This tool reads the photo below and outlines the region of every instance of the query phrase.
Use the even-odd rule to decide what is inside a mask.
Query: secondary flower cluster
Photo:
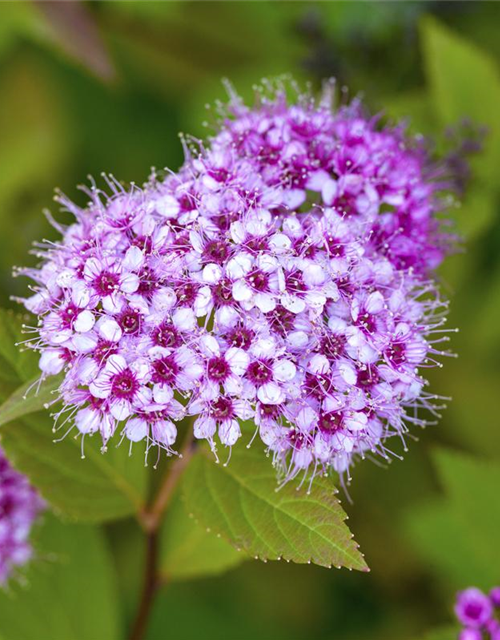
[[[434,396],[427,394],[419,369],[434,365],[446,309],[429,277],[447,251],[449,237],[441,231],[435,214],[444,207],[438,193],[442,189],[422,141],[407,137],[403,128],[383,128],[375,118],[367,118],[357,102],[333,111],[325,97],[318,104],[305,95],[291,106],[280,89],[249,109],[234,96],[209,144],[186,142],[186,162],[180,170],[161,179],[156,176],[142,189],[125,189],[109,177],[110,196],[93,187],[84,210],[61,195],[59,202],[77,218],[68,228],[53,222],[62,234],[61,242],[40,244],[38,254],[43,260],[39,268],[18,271],[35,280],[34,295],[22,302],[39,317],[38,340],[30,343],[41,352],[40,365],[44,377],[65,371],[60,393],[65,405],[59,419],[82,434],[101,433],[104,446],[114,434],[174,451],[178,421],[194,415],[194,437],[230,447],[239,440],[243,423],[251,421],[288,479],[308,467],[346,471],[356,455],[373,452],[387,457],[386,438],[405,435],[408,423],[424,424],[414,409],[422,406],[434,412]]]
[[[460,624],[464,626],[459,636],[459,640],[500,640],[500,622],[498,615],[500,608],[500,587],[495,587],[490,591],[489,595],[484,594],[480,589],[472,587],[458,593],[455,608],[455,612]]]
[[[26,477],[14,470],[10,465],[2,450],[0,448],[0,587],[3,586],[16,569],[26,563],[32,555],[32,550],[29,540],[30,531],[35,520],[44,507],[44,503],[37,493],[35,489],[31,487]]]

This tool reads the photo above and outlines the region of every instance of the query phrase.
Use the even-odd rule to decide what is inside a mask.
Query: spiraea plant
[[[335,85],[328,83],[318,101],[292,84],[276,82],[259,89],[255,104],[247,107],[230,88],[228,105],[218,105],[215,129],[205,142],[184,137],[185,163],[177,172],[154,173],[145,187],[127,186],[106,175],[107,189],[85,188],[89,203],[82,208],[60,193],[56,200],[75,220],[67,226],[48,216],[61,239],[37,244],[38,267],[16,269],[16,275],[31,278],[31,295],[20,301],[37,320],[25,322],[24,347],[39,353],[39,375],[16,391],[3,407],[2,423],[49,406],[57,443],[47,442],[49,426],[36,426],[37,438],[46,438],[41,462],[25,434],[36,427],[20,425],[6,434],[6,444],[20,470],[26,471],[47,501],[64,514],[101,521],[134,513],[148,535],[148,557],[143,597],[132,638],[141,637],[152,595],[158,585],[158,537],[167,505],[180,491],[188,514],[233,544],[242,555],[366,569],[366,565],[344,521],[345,517],[335,495],[334,478],[347,485],[354,462],[369,456],[389,459],[406,446],[406,433],[433,421],[443,401],[427,389],[424,373],[445,355],[447,303],[441,297],[434,272],[456,241],[444,217],[454,181],[423,138],[410,136],[402,125],[385,124],[382,118],[369,116],[359,100],[335,106]],[[70,502],[54,488],[52,456],[76,454],[75,441],[85,460],[72,461],[83,475],[88,468],[93,480],[70,479],[86,499]],[[152,499],[148,498],[145,477],[148,461],[167,469]]]

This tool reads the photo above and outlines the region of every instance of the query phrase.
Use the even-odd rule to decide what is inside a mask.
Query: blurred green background
[[[396,461],[387,471],[367,462],[356,467],[351,491],[352,506],[344,499],[351,526],[373,572],[367,575],[280,563],[249,563],[216,578],[174,584],[162,593],[155,609],[148,639],[205,640],[404,640],[455,636],[426,633],[453,623],[451,607],[455,590],[474,583],[486,588],[500,582],[499,536],[500,524],[499,418],[500,356],[500,74],[500,4],[477,2],[133,2],[48,3],[10,2],[0,3],[0,304],[11,307],[9,296],[24,293],[25,283],[11,279],[11,265],[30,263],[30,242],[53,235],[41,211],[51,203],[54,186],[81,202],[85,200],[75,186],[105,170],[126,181],[145,182],[151,167],[176,169],[182,161],[178,132],[204,135],[203,123],[213,118],[204,105],[225,97],[221,79],[227,76],[245,97],[252,98],[252,85],[263,77],[286,73],[317,88],[323,78],[333,76],[354,95],[361,93],[370,109],[393,119],[408,116],[411,130],[441,137],[446,127],[466,116],[490,129],[484,154],[473,162],[473,176],[461,208],[453,204],[450,212],[463,236],[465,250],[450,258],[440,273],[446,294],[451,298],[450,326],[461,327],[451,346],[460,355],[429,375],[433,392],[454,397],[438,425],[418,434],[403,462]],[[136,585],[112,526],[108,535],[121,572],[123,615],[131,618]]]

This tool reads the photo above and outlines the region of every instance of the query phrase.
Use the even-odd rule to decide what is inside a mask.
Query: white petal
[[[99,427],[100,423],[100,417],[99,412],[94,410],[89,407],[86,407],[76,413],[74,420],[76,426],[80,433],[84,434],[93,433],[97,431]]]
[[[152,427],[152,433],[154,441],[169,447],[175,443],[177,436],[177,430],[175,426],[172,422],[168,420],[163,420],[165,421],[155,422]]]
[[[324,183],[321,190],[322,194],[323,201],[328,207],[332,204],[336,196],[338,189],[336,180],[330,179]]]
[[[198,317],[202,317],[207,315],[213,306],[212,294],[210,288],[206,286],[200,289],[197,294],[193,305],[195,314]]]
[[[209,357],[216,357],[220,356],[220,347],[215,337],[211,335],[205,334],[200,338],[199,342],[199,346],[201,353]]]
[[[149,428],[147,421],[141,418],[133,418],[128,420],[124,431],[126,436],[129,440],[133,442],[137,442],[141,441],[146,438],[148,434]]]
[[[269,404],[273,405],[280,404],[286,399],[285,393],[283,391],[280,386],[273,382],[269,382],[260,387],[257,394],[259,400],[264,404]]]
[[[127,400],[123,399],[114,399],[110,404],[110,411],[114,418],[115,418],[119,421],[126,419],[131,413],[131,408],[130,404]]]
[[[286,252],[291,246],[291,240],[285,234],[281,233],[276,233],[270,238],[269,242],[269,246],[278,254]]]
[[[255,304],[263,313],[267,313],[274,310],[276,308],[277,304],[276,298],[271,294],[265,293],[257,293],[255,296]]]
[[[311,359],[308,367],[309,371],[315,374],[326,374],[330,369],[330,364],[328,359],[323,355],[319,354],[315,354]]]
[[[103,320],[98,322],[98,331],[100,336],[106,340],[113,342],[118,342],[122,336],[122,330],[116,321],[110,318],[106,318]]]
[[[281,296],[281,302],[284,307],[289,311],[295,314],[300,313],[305,310],[306,306],[305,302],[296,296],[292,295],[288,293],[286,293]]]
[[[243,280],[238,280],[233,283],[232,291],[234,299],[237,301],[246,301],[250,300],[253,296],[253,291],[247,283]]]
[[[305,283],[308,287],[316,286],[321,284],[325,281],[326,277],[325,273],[323,269],[320,265],[308,264],[303,271],[303,279]]]
[[[224,420],[220,426],[218,432],[221,443],[227,446],[233,446],[241,435],[239,424],[236,420]]]
[[[173,392],[171,388],[167,385],[155,384],[153,388],[153,397],[155,402],[159,404],[168,404],[172,400],[173,396]]]
[[[273,375],[276,380],[282,382],[286,382],[291,381],[295,377],[296,373],[296,366],[291,361],[284,359],[276,361],[273,365]]]
[[[172,218],[176,216],[180,210],[180,206],[178,202],[174,196],[167,194],[153,202],[154,208],[158,214],[167,218]]]
[[[138,289],[140,282],[139,278],[136,274],[128,273],[121,278],[120,283],[120,288],[123,292],[128,293],[134,293]]]
[[[131,246],[125,254],[122,265],[125,271],[137,271],[141,268],[144,263],[145,258],[143,253],[139,247],[135,246]]]
[[[301,409],[295,418],[294,422],[301,430],[306,431],[311,431],[315,426],[318,420],[318,416],[316,412],[310,407],[306,407]]]
[[[216,431],[216,423],[214,419],[204,416],[199,416],[194,423],[194,436],[199,439],[205,438],[209,439],[213,437]]]
[[[370,314],[376,314],[383,310],[385,301],[381,293],[376,291],[369,295],[366,301],[365,306],[366,311]]]
[[[234,347],[230,347],[225,354],[225,358],[234,374],[240,376],[244,374],[248,366],[250,358],[247,352],[242,349]]]
[[[220,266],[214,263],[210,263],[205,266],[203,270],[202,275],[203,281],[212,284],[218,283],[222,276],[222,270]]]
[[[47,349],[43,351],[39,361],[39,367],[41,371],[49,375],[55,375],[61,372],[64,367],[65,363],[63,356],[63,352],[58,349]]]
[[[231,259],[228,263],[226,267],[226,272],[229,278],[234,280],[242,278],[249,273],[252,267],[253,261],[251,256],[243,253]]]
[[[90,331],[93,327],[95,323],[95,318],[91,311],[85,310],[79,313],[73,325],[74,330],[80,333],[84,333]]]
[[[192,331],[196,326],[196,318],[194,313],[192,309],[188,308],[179,308],[173,313],[172,317],[172,321],[175,327],[183,331]]]

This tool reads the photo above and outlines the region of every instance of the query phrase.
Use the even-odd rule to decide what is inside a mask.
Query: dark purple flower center
[[[101,362],[117,352],[118,350],[118,346],[115,342],[100,340],[93,351],[93,356],[96,361]]]
[[[291,291],[295,293],[302,293],[306,290],[306,286],[303,279],[303,273],[299,270],[295,270],[291,272],[288,272],[285,276],[285,286],[287,291]]]
[[[345,252],[345,248],[340,242],[339,240],[330,234],[325,236],[325,241],[329,251],[330,257],[340,257],[344,256]]]
[[[116,397],[129,399],[133,398],[139,387],[139,384],[133,372],[127,368],[114,376],[112,380],[112,392]]]
[[[216,306],[218,307],[226,305],[233,300],[231,282],[225,278],[212,287],[212,291]]]
[[[336,198],[334,202],[334,206],[341,216],[349,217],[357,213],[354,196],[348,194],[344,194]]]
[[[222,357],[215,357],[209,360],[208,367],[208,375],[212,380],[220,382],[224,381],[230,373],[230,369],[228,364],[226,360]]]
[[[130,334],[128,335],[136,334],[139,330],[141,326],[141,322],[142,318],[140,314],[135,310],[128,308],[121,313],[118,319],[119,324],[125,334]]]
[[[197,293],[197,287],[192,283],[187,282],[175,288],[175,292],[177,297],[178,304],[181,306],[192,306],[196,297]]]
[[[343,424],[343,418],[341,413],[337,412],[329,412],[327,413],[322,413],[319,418],[318,424],[318,428],[323,432],[328,433],[334,433],[342,428]]]
[[[259,407],[261,415],[267,419],[272,420],[278,420],[281,414],[281,410],[279,405],[270,405],[259,403]]]
[[[114,292],[118,287],[119,282],[119,278],[118,274],[106,271],[104,271],[95,278],[93,282],[94,287],[98,293],[104,296],[108,295]]]
[[[270,359],[263,359],[251,363],[248,368],[247,373],[248,378],[257,386],[260,386],[272,380],[272,367]]]
[[[329,360],[333,360],[339,357],[343,353],[346,342],[345,336],[341,335],[335,335],[331,334],[326,336],[322,338],[321,343],[321,347],[320,352],[326,356]]]
[[[139,275],[140,282],[139,283],[138,292],[144,295],[150,294],[158,288],[159,282],[157,277],[154,271],[148,267],[144,267],[141,271]]]
[[[305,379],[305,386],[309,394],[318,399],[322,399],[329,391],[331,386],[331,381],[327,376],[320,374],[315,375],[308,373]]]
[[[387,356],[392,363],[397,366],[402,364],[406,362],[406,352],[405,345],[400,343],[392,343],[387,350],[386,353]]]
[[[179,333],[173,324],[167,323],[162,323],[159,327],[155,328],[152,333],[152,339],[155,344],[164,348],[174,348],[180,345],[180,338]]]
[[[371,387],[375,385],[380,381],[380,377],[377,370],[374,366],[370,366],[363,370],[359,370],[357,374],[357,384],[362,387],[367,388]]]
[[[289,331],[293,330],[296,319],[296,315],[281,305],[278,305],[275,310],[268,315],[271,327],[273,330],[283,336]]]
[[[267,291],[268,288],[269,278],[268,274],[260,270],[256,269],[247,276],[247,280],[253,289],[260,292]]]
[[[480,603],[470,602],[466,604],[464,610],[465,616],[472,620],[478,620],[482,617],[483,611],[483,607]]]
[[[369,334],[373,334],[376,330],[376,325],[374,316],[365,311],[365,312],[360,314],[357,320],[357,325],[361,327],[362,330]]]
[[[228,243],[224,240],[214,240],[209,242],[206,246],[204,250],[203,256],[206,262],[213,262],[218,264],[222,264],[227,258],[229,254],[229,248]]]
[[[72,328],[73,323],[80,310],[77,306],[71,303],[66,307],[58,312],[59,314],[63,328]]]
[[[263,251],[267,250],[269,246],[267,238],[264,236],[255,236],[246,241],[245,246],[251,251],[256,252]]]
[[[232,402],[228,397],[220,396],[216,401],[211,404],[210,411],[212,417],[216,420],[223,420],[234,417],[234,411]]]
[[[237,326],[230,332],[228,336],[228,340],[232,346],[246,350],[251,344],[255,335],[253,331],[243,326]]]
[[[179,368],[173,356],[168,356],[161,359],[155,360],[153,363],[153,382],[158,383],[163,383],[174,384]]]

